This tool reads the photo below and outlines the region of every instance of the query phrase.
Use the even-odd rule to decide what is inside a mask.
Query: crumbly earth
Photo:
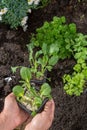
[[[9,25],[0,24],[0,111],[2,111],[4,104],[4,99],[12,90],[13,86],[17,84],[19,79],[20,78],[18,73],[17,72],[14,76],[11,71],[11,66],[15,66],[20,65],[28,66],[29,65],[28,60],[28,53],[26,45],[28,44],[32,33],[35,33],[36,28],[37,28],[43,25],[44,21],[51,21],[54,15],[55,16],[66,16],[67,20],[67,23],[74,22],[77,26],[77,30],[82,33],[87,34],[87,0],[51,0],[51,1],[46,8],[45,6],[43,9],[34,10],[29,16],[28,27],[28,29],[25,33],[20,26],[17,30],[10,29]],[[51,130],[87,130],[87,93],[85,92],[80,96],[79,97],[73,96],[68,96],[63,89],[63,86],[62,77],[64,73],[70,73],[72,70],[72,68],[75,63],[75,62],[72,58],[70,59],[66,59],[58,62],[56,66],[53,69],[51,73],[48,73],[48,77],[51,77],[51,81],[50,83],[52,87],[52,93],[55,103],[56,107],[55,112],[55,116],[54,121],[50,129]],[[8,81],[9,76],[12,79],[9,83]]]

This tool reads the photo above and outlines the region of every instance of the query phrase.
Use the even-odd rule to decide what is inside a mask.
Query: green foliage
[[[80,73],[74,73],[73,76],[65,75],[64,80],[67,82],[69,82],[65,84],[64,87],[65,90],[67,94],[72,95],[81,96],[79,95],[83,92],[84,80],[84,75]],[[68,78],[69,78],[69,79],[68,80]],[[65,83],[65,82],[64,81],[64,83]]]
[[[42,48],[44,43],[45,44],[46,44],[47,49],[50,46],[52,46],[52,50],[56,50],[55,51],[57,50],[57,54],[59,59],[63,59],[71,56],[72,52],[72,47],[75,42],[74,43],[74,39],[75,39],[77,35],[76,30],[76,25],[74,23],[68,24],[70,25],[66,24],[66,20],[64,16],[60,17],[60,18],[55,16],[53,19],[53,21],[49,22],[45,22],[42,27],[41,27],[37,29],[36,30],[36,34],[32,36],[31,43],[33,42],[35,46],[40,46]]]
[[[31,73],[30,68],[24,67],[23,66],[20,70],[20,75],[23,81],[24,80],[27,82],[29,82],[31,78]]]
[[[2,15],[2,22],[6,22],[4,23],[12,25],[11,26],[11,28],[18,28],[16,27],[21,25],[22,18],[23,19],[26,15],[27,17],[28,7],[29,9],[27,1],[23,0],[22,1],[18,0],[1,0],[0,9],[5,8],[9,9],[8,10],[6,14]]]
[[[15,86],[14,85],[13,92],[19,102],[25,105],[26,103],[26,105],[28,104],[30,105],[28,109],[30,109],[32,111],[32,115],[34,114],[35,116],[35,114],[38,109],[42,104],[43,100],[46,98],[50,99],[51,97],[51,88],[48,83],[45,83],[42,85],[41,86],[40,92],[39,90],[38,92],[34,86],[30,84],[31,78],[31,72],[30,68],[25,67],[21,67],[20,70],[21,81],[20,82],[19,80],[20,84]]]
[[[50,93],[51,93],[51,89],[48,83],[44,83],[41,87],[40,93],[41,97],[45,97],[44,96],[51,98]]]
[[[42,0],[40,1],[41,5],[40,3],[39,8],[42,8],[48,4],[51,0]]]
[[[14,95],[20,98],[21,97],[23,97],[24,93],[24,89],[19,85],[16,85],[13,89]]]
[[[79,96],[84,90],[86,84],[87,76],[87,63],[86,65],[87,57],[87,35],[85,35],[81,33],[77,33],[76,29],[76,25],[74,23],[66,24],[66,20],[64,16],[59,18],[55,16],[51,22],[45,22],[44,25],[36,30],[36,34],[32,36],[30,43],[30,44],[27,45],[29,51],[29,55],[30,69],[25,69],[23,76],[21,75],[23,81],[20,83],[23,83],[23,87],[27,85],[32,77],[32,75],[39,78],[43,76],[46,70],[51,71],[53,67],[57,62],[60,59],[64,59],[68,57],[73,56],[75,59],[77,63],[76,64],[73,68],[73,72],[71,75],[67,74],[65,74],[63,78],[64,84],[64,88],[67,94]],[[44,85],[42,85],[40,96],[43,97],[42,95],[49,97],[50,97],[48,93],[51,91],[47,89],[50,87],[46,87],[50,85],[44,84]],[[36,95],[35,97],[38,97],[33,87],[29,87],[32,85],[28,85],[27,89],[28,88],[32,88],[31,90],[32,94],[30,95]],[[37,103],[38,104],[39,104],[38,101],[40,101],[41,100],[37,98],[34,100],[38,99]],[[17,68],[16,68],[12,70],[14,73]],[[44,87],[44,91],[42,93],[42,91]],[[29,70],[30,72],[30,73],[28,72]],[[30,78],[29,76],[30,74]],[[26,84],[25,82],[26,80]]]
[[[44,42],[42,48],[41,47],[38,51],[34,52],[35,47],[33,43],[26,45],[28,46],[29,54],[29,60],[31,68],[31,72],[36,76],[34,77],[40,78],[42,75],[42,78],[47,70],[50,71],[51,71],[53,67],[57,62],[59,57],[58,56],[58,50],[59,52],[57,45],[54,46],[53,44],[47,46],[46,42],[45,44]]]
[[[32,9],[35,9],[40,6],[42,7],[46,5],[46,2],[47,4],[49,0],[38,0],[40,1],[36,0],[1,0],[0,3],[0,22],[3,22],[10,25],[12,29],[13,28],[17,29],[18,26],[22,26],[25,31],[27,27],[27,23],[26,25],[28,18],[28,13],[31,12]],[[6,8],[6,12],[5,10]]]
[[[15,73],[18,67],[19,69],[19,66],[18,66],[14,67],[11,67],[12,72]]]
[[[75,59],[80,59],[78,58],[86,60],[87,58],[87,35],[81,34],[83,33],[78,33],[76,38],[75,39],[75,43],[72,48],[74,54],[73,54]]]
[[[87,57],[87,35],[86,35],[79,33],[78,33],[76,38],[75,39],[75,44],[73,44],[72,49],[73,53],[72,53],[74,57],[77,61],[76,65],[73,67],[74,72],[71,74],[73,75],[65,74],[63,78],[64,84],[65,82],[64,88],[67,94],[72,95],[80,96],[86,86],[85,86],[87,78],[87,63],[86,65]]]
[[[42,53],[44,57],[44,61],[42,57],[37,59],[39,59],[39,62],[37,63],[41,63],[43,67],[44,64],[46,69],[51,71],[52,67],[56,64],[59,59],[64,59],[68,57],[72,56],[77,60],[77,64],[73,67],[74,72],[70,75],[65,74],[63,78],[65,86],[64,84],[64,87],[65,91],[70,95],[76,95],[78,96],[83,92],[85,85],[87,74],[86,66],[87,54],[87,35],[85,35],[81,33],[77,33],[76,29],[76,25],[74,23],[66,24],[66,20],[64,16],[59,18],[55,16],[51,22],[45,22],[42,27],[38,28],[35,35],[32,35],[31,41],[32,42],[30,43],[35,45],[33,46],[40,47],[42,51],[41,54],[42,56]]]
[[[87,79],[87,66],[85,60],[81,59],[79,59],[78,58],[77,63],[73,68],[74,72],[71,74],[73,75],[65,74],[63,78],[64,84],[65,82],[64,88],[67,94],[72,95],[80,96],[83,91],[85,87],[85,83]]]

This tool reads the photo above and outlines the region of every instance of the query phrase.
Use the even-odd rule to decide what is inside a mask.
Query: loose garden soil
[[[18,73],[17,72],[14,76],[11,71],[11,66],[23,65],[24,66],[29,66],[28,59],[28,53],[26,45],[28,44],[32,33],[35,33],[36,28],[37,28],[43,25],[44,21],[51,21],[54,15],[55,16],[66,16],[67,22],[67,23],[71,23],[72,22],[76,23],[78,32],[83,32],[81,33],[87,34],[87,0],[53,0],[47,5],[49,6],[42,8],[44,9],[33,10],[29,17],[28,25],[28,29],[25,33],[20,26],[17,30],[10,29],[9,25],[0,24],[0,111],[2,111],[3,110],[4,102],[5,97],[12,91],[12,87],[18,83],[19,78],[20,78]],[[59,61],[53,69],[51,73],[48,73],[48,77],[51,77],[51,81],[50,83],[52,87],[52,93],[55,103],[56,107],[55,112],[55,116],[54,121],[50,129],[51,130],[87,130],[87,104],[86,99],[87,101],[87,95],[86,91],[80,96],[78,97],[74,96],[70,96],[66,94],[63,88],[62,76],[66,73],[71,73],[72,71],[72,67],[74,66],[75,62],[73,58],[69,58],[71,59],[67,59]]]

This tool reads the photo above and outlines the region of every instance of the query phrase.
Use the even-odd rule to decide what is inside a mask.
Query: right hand
[[[54,120],[54,115],[55,105],[53,100],[51,100],[47,102],[45,106],[44,111],[38,114],[32,119],[31,120],[29,123],[29,124],[26,125],[25,130],[48,130],[52,124],[53,118]]]

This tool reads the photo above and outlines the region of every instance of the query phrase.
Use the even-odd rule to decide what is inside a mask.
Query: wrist
[[[48,129],[44,129],[43,127],[41,128],[37,128],[33,126],[30,124],[31,125],[28,124],[25,128],[24,130],[42,130],[40,129],[45,130],[50,130]]]

